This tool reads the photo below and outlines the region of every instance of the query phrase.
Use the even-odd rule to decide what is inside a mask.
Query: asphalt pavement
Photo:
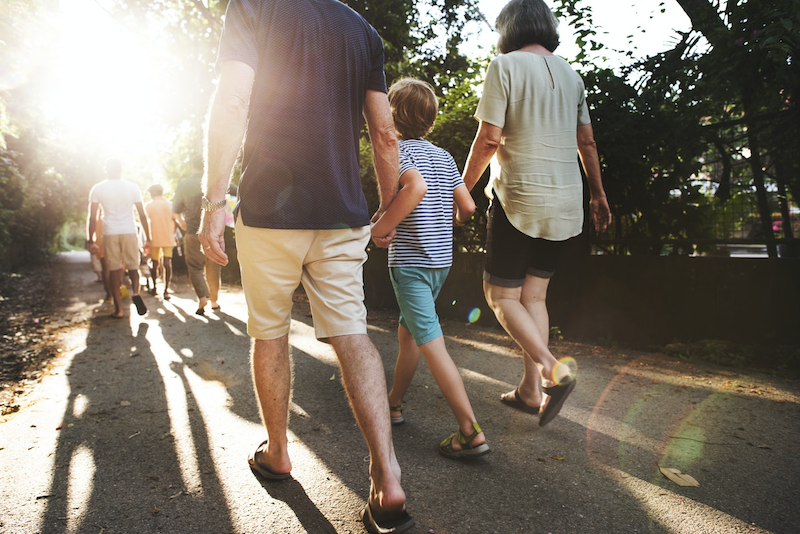
[[[139,317],[132,304],[123,321],[112,320],[85,253],[70,253],[57,264],[63,280],[52,292],[63,305],[58,357],[38,384],[21,398],[21,410],[0,420],[0,532],[10,534],[55,533],[251,533],[322,534],[366,532],[357,515],[368,495],[367,450],[348,407],[331,347],[315,340],[304,295],[298,293],[291,335],[295,374],[290,426],[291,480],[263,483],[250,472],[246,457],[265,436],[251,386],[244,298],[239,288],[224,287],[220,310],[199,317],[188,280],[178,277],[169,302],[146,294],[147,314]],[[499,395],[515,387],[521,371],[521,353],[501,330],[448,320],[443,326],[448,349],[458,365],[479,422],[493,451],[470,464],[440,457],[437,444],[455,429],[454,419],[423,362],[405,399],[406,424],[394,428],[394,440],[408,498],[407,506],[417,523],[410,534],[499,533],[800,533],[800,383],[789,378],[682,361],[658,353],[557,341],[553,346],[557,356],[573,356],[579,364],[578,385],[557,419],[540,429],[537,418],[500,404]],[[380,351],[390,380],[397,348],[395,314],[370,310],[370,335]],[[700,485],[683,487],[661,470],[687,475]]]

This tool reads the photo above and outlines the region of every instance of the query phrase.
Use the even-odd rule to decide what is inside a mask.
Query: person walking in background
[[[163,197],[163,187],[157,183],[150,186],[147,190],[152,200],[145,205],[145,211],[147,215],[152,237],[150,252],[150,268],[153,281],[153,294],[156,294],[156,279],[160,278],[159,274],[163,271],[164,288],[162,293],[164,301],[170,299],[169,290],[172,274],[172,256],[175,243],[175,231],[176,225],[172,209],[172,203]]]
[[[99,264],[100,281],[104,284],[105,294],[104,302],[113,302],[110,280],[110,276],[103,247],[102,234],[102,209],[98,209],[94,233],[90,238],[94,244],[90,248],[93,268],[97,271],[96,264]]]
[[[139,292],[139,252],[136,222],[134,218],[134,207],[138,214],[146,238],[146,249],[150,244],[150,231],[142,201],[142,195],[138,186],[122,178],[121,162],[116,159],[109,159],[105,165],[106,179],[91,188],[89,201],[86,236],[86,247],[92,252],[98,251],[98,246],[95,242],[98,210],[102,209],[103,233],[103,252],[108,266],[110,283],[115,310],[111,317],[118,319],[123,317],[121,286],[123,282],[124,271],[127,270],[132,286],[132,300],[136,307],[139,315],[144,315],[148,310]]]
[[[524,370],[519,386],[501,397],[502,402],[526,412],[540,414],[539,425],[544,426],[556,416],[576,384],[576,370],[566,360],[558,361],[549,350],[549,318],[545,299],[549,283],[570,240],[581,233],[584,219],[582,179],[577,154],[587,175],[592,221],[597,232],[603,232],[610,222],[610,211],[602,183],[600,166],[582,79],[566,61],[553,54],[559,43],[556,17],[542,0],[511,0],[501,11],[496,22],[499,56],[491,61],[484,82],[484,89],[475,114],[480,123],[464,170],[464,180],[468,188],[473,188],[492,159],[496,155],[487,192],[491,202],[487,225],[486,259],[483,280],[487,302],[502,326],[523,350]]]
[[[242,283],[248,307],[248,332],[254,339],[252,347],[253,380],[268,438],[248,457],[251,469],[265,479],[288,479],[292,466],[288,449],[288,412],[292,383],[288,337],[293,294],[301,281],[309,299],[316,336],[331,343],[339,360],[344,387],[369,451],[370,492],[361,516],[369,532],[406,532],[415,522],[405,509],[405,498],[392,439],[384,369],[379,353],[367,335],[362,269],[370,236],[370,217],[359,177],[359,140],[365,116],[372,142],[382,213],[396,194],[398,183],[398,154],[383,68],[383,44],[377,32],[359,14],[338,0],[232,0],[228,6],[216,67],[220,77],[211,108],[207,134],[207,165],[205,177],[205,210],[200,238],[209,258],[226,265],[224,233],[226,189],[244,137],[245,141],[235,230]]]
[[[205,316],[205,307],[210,301],[212,310],[219,310],[218,298],[221,278],[221,266],[205,256],[197,234],[200,227],[201,217],[201,201],[203,196],[201,187],[204,165],[202,156],[198,155],[191,159],[191,175],[179,183],[172,201],[172,209],[176,217],[176,222],[184,233],[184,254],[191,283],[198,299],[198,307],[196,314]]]
[[[453,260],[453,220],[468,222],[476,207],[451,155],[422,138],[432,130],[438,111],[438,103],[433,87],[417,79],[405,78],[394,83],[388,93],[394,123],[399,137],[400,171],[400,189],[391,205],[375,222],[371,231],[380,247],[395,232],[389,247],[389,271],[400,311],[398,330],[399,351],[392,388],[388,395],[392,424],[403,423],[402,401],[414,375],[422,352],[431,372],[457,420],[459,430],[440,443],[439,452],[446,457],[468,459],[479,457],[491,451],[476,420],[458,369],[447,351],[435,307],[435,301],[448,274]]]

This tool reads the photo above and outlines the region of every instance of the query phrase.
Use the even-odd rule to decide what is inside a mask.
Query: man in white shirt
[[[110,282],[115,309],[112,318],[120,319],[124,316],[121,301],[121,287],[125,270],[127,270],[132,284],[132,300],[136,307],[139,315],[145,315],[147,309],[139,293],[139,272],[140,256],[135,218],[132,212],[135,206],[146,237],[145,252],[149,251],[151,236],[147,218],[143,205],[143,198],[138,186],[127,180],[121,179],[121,162],[115,158],[107,161],[105,169],[107,178],[93,187],[90,192],[86,247],[93,252],[97,247],[92,238],[95,234],[98,209],[103,206],[103,242],[106,261],[109,270]]]

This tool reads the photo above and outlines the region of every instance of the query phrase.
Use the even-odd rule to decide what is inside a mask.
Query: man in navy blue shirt
[[[370,453],[370,495],[361,514],[368,531],[405,532],[415,523],[405,509],[405,496],[393,447],[383,364],[367,334],[362,269],[370,236],[370,216],[361,186],[359,168],[359,139],[364,118],[369,128],[381,201],[380,214],[391,202],[398,188],[398,153],[383,69],[383,43],[375,30],[356,12],[337,0],[232,0],[228,7],[217,60],[219,80],[208,123],[203,224],[199,236],[207,256],[220,264],[227,264],[223,236],[225,191],[244,136],[243,170],[236,213],[237,249],[249,314],[247,331],[254,339],[252,353],[254,383],[268,437],[249,458],[251,468],[264,479],[289,479],[291,468],[287,441],[288,405],[291,394],[291,365],[288,342],[293,291],[302,283],[311,305],[316,337],[331,342],[340,362],[345,389]]]

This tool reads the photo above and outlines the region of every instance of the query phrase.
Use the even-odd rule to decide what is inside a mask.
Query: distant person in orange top
[[[145,205],[145,209],[150,227],[152,240],[150,251],[150,267],[153,280],[153,294],[156,294],[156,280],[159,276],[160,270],[163,266],[163,273],[164,287],[162,295],[164,300],[170,300],[169,290],[172,274],[172,257],[175,244],[175,234],[176,226],[172,210],[172,203],[163,197],[163,187],[157,183],[150,186],[147,190],[152,200]]]

